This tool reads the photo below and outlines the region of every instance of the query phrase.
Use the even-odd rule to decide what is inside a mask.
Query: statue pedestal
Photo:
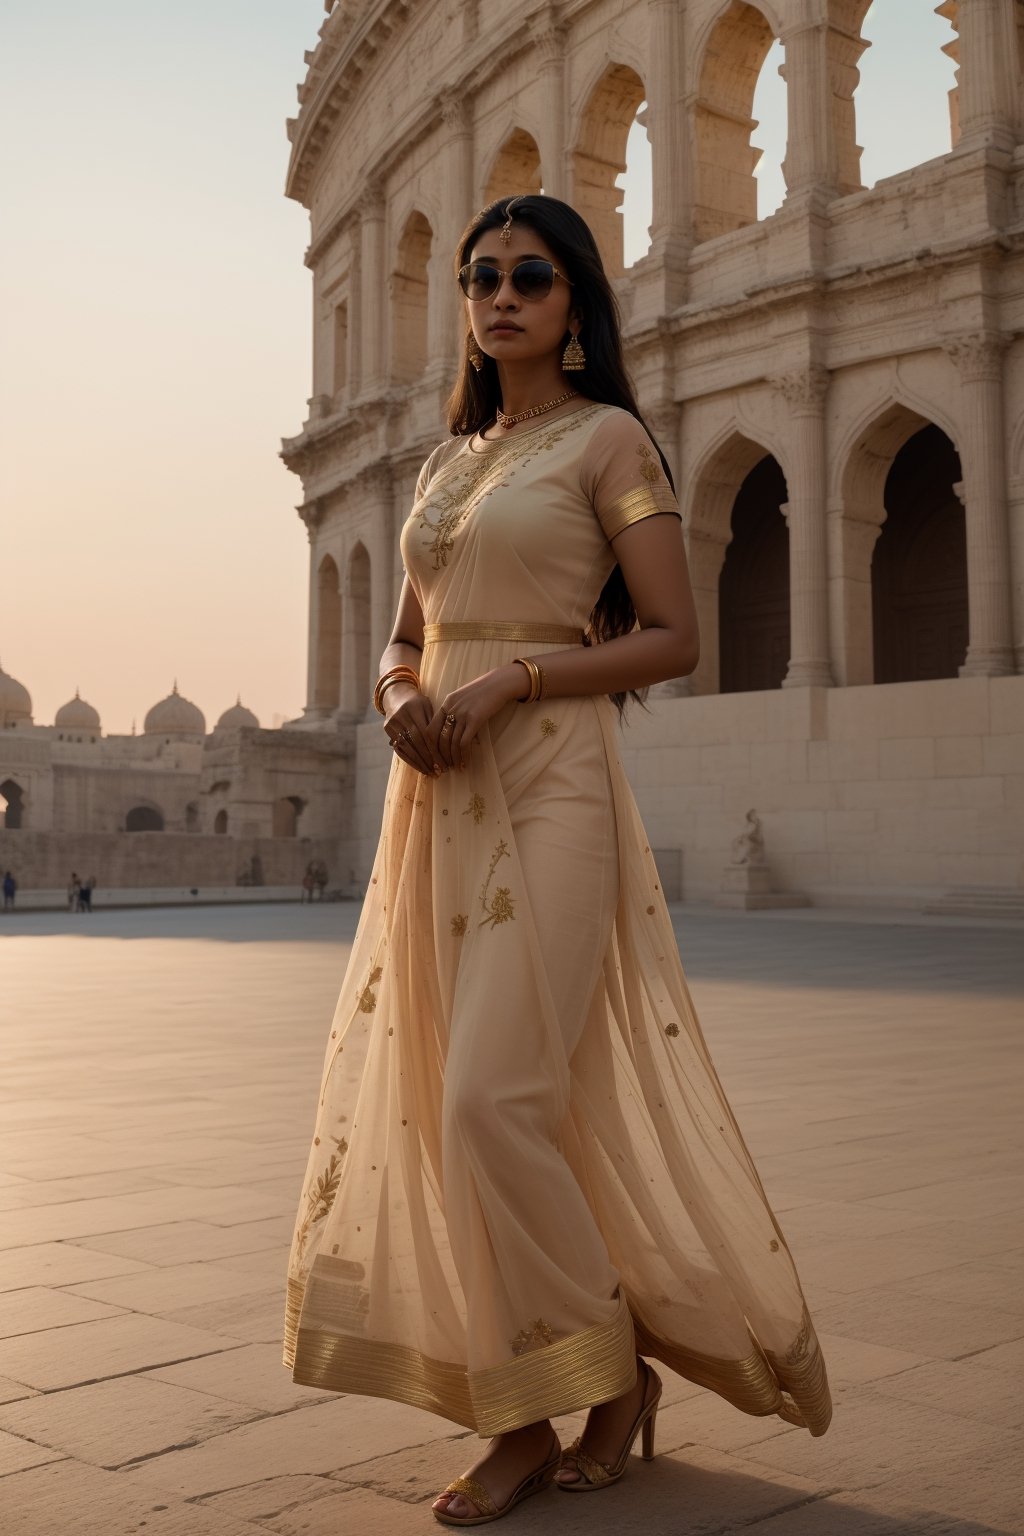
[[[714,898],[714,906],[754,910],[758,909],[802,907],[811,905],[810,899],[805,895],[775,891],[772,887],[770,872],[766,864],[728,865],[724,872],[720,889]]]

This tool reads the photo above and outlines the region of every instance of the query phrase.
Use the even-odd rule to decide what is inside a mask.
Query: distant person
[[[92,893],[96,885],[96,877],[92,875],[80,886],[79,897],[79,910],[92,912],[92,907],[91,903]]]
[[[3,881],[3,906],[4,910],[14,907],[17,887],[17,882],[11,871],[6,870]]]
[[[313,864],[311,863],[307,865],[302,881],[302,893],[300,897],[300,902],[304,902],[308,899],[311,904],[313,900],[314,878]]]
[[[67,889],[68,905],[68,910],[73,911],[80,910],[79,894],[81,886],[81,882],[76,872],[72,872],[70,878]]]
[[[323,861],[317,861],[313,867],[313,876],[319,900],[323,900],[326,886],[328,882],[328,869],[326,865]]]

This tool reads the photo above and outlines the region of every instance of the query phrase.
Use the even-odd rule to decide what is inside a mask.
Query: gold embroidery
[[[678,1024],[674,1021],[672,1021],[667,1025],[665,1027],[665,1034],[668,1036],[673,1038],[678,1036],[680,1032]]]
[[[372,971],[360,995],[358,1004],[359,1010],[364,1013],[373,1012],[376,1006],[377,996],[372,989],[379,980],[382,974],[382,967],[377,966]]]
[[[648,915],[653,915],[656,909],[654,905],[647,905],[646,911]]]
[[[606,538],[611,540],[635,522],[659,513],[671,513],[681,518],[675,499],[667,482],[662,481],[655,489],[645,486],[626,492],[599,510],[599,519]]]
[[[772,1239],[769,1244],[771,1252],[779,1252],[779,1243],[777,1239]]]
[[[558,727],[555,721],[549,717],[544,717],[540,722],[540,728],[543,736],[549,737],[556,733]]]
[[[651,486],[660,478],[661,472],[660,466],[654,459],[650,449],[646,444],[641,444],[636,447],[636,452],[641,458],[640,474]]]
[[[489,887],[498,863],[502,857],[510,857],[507,845],[504,840],[500,840],[496,846],[492,856],[487,876],[481,890],[480,900],[481,906],[486,915],[478,926],[483,926],[489,923],[492,927],[515,917],[513,900],[509,887],[500,887],[495,890],[493,897],[488,899]]]
[[[297,1250],[300,1258],[303,1254],[311,1228],[325,1217],[331,1209],[339,1186],[341,1169],[341,1157],[332,1153],[328,1167],[320,1174],[308,1195],[306,1212],[297,1234]],[[341,1150],[347,1150],[347,1142]]]
[[[470,797],[468,805],[462,815],[472,815],[474,822],[479,825],[483,821],[486,811],[486,803],[483,797],[477,793],[473,793]]]
[[[545,643],[583,644],[583,631],[572,626],[514,621],[463,621],[424,624],[424,646],[435,643],[463,640],[488,639]]]
[[[521,1355],[532,1349],[550,1345],[555,1338],[551,1327],[539,1316],[530,1325],[529,1329],[522,1329],[511,1342],[512,1353],[517,1356]]]
[[[451,919],[450,924],[452,937],[461,938],[466,933],[468,924],[468,915],[460,914],[456,914]]]

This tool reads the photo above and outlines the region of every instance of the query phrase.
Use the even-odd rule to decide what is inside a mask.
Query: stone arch
[[[298,822],[306,803],[299,795],[278,797],[272,804],[272,836],[276,838],[290,837],[294,838],[297,834]]]
[[[788,530],[785,515],[787,492],[785,477],[777,459],[769,454],[761,458],[745,476],[734,499],[730,518],[731,538],[725,552],[719,579],[719,692],[741,692],[780,688],[786,675],[790,656],[790,598]]]
[[[873,0],[828,0],[827,62],[831,89],[831,117],[836,156],[837,193],[845,195],[861,189],[862,181],[860,165],[862,149],[857,140],[855,91],[860,82],[859,60],[870,44],[862,37],[863,23]]]
[[[894,580],[884,583],[888,550],[877,567],[874,555],[888,514],[887,498],[892,498],[891,472],[902,449],[926,430],[938,436],[933,445],[943,442],[955,459],[956,449],[949,430],[903,400],[890,399],[854,428],[840,452],[838,501],[833,501],[829,516],[830,620],[833,660],[838,682],[850,686],[895,679],[888,663],[876,668],[876,642],[887,633],[886,647],[891,650],[892,618],[882,610],[894,603],[928,606],[920,592],[894,596]],[[937,525],[934,521],[913,531],[906,517],[901,517],[899,533],[893,533],[894,559],[900,556],[899,542],[935,538]],[[957,519],[963,526],[963,509],[956,510],[947,502],[939,514],[947,553],[955,545]],[[963,550],[964,620],[966,625],[966,554]],[[881,604],[875,600],[879,571],[883,572]],[[951,585],[947,613],[957,608]],[[954,478],[947,483],[951,497],[958,481]],[[903,553],[913,559],[912,548]]]
[[[0,825],[5,830],[22,829],[25,824],[24,815],[26,807],[25,793],[21,785],[11,778],[7,778],[0,785],[0,800],[4,801],[0,813]]]
[[[214,819],[213,830],[215,834],[220,835],[226,834],[228,830],[229,820],[229,815],[227,810],[222,808],[216,814]]]
[[[433,239],[433,229],[423,213],[414,208],[408,215],[399,240],[389,286],[390,299],[391,345],[390,375],[393,382],[399,384],[412,383],[422,375],[428,362],[428,272]]]
[[[371,560],[365,545],[357,540],[348,557],[345,587],[343,649],[344,666],[342,698],[344,712],[357,716],[365,714],[371,702],[370,671],[371,599]]]
[[[165,827],[164,813],[152,802],[137,802],[128,812],[125,819],[125,831],[132,832],[163,831]]]
[[[609,276],[621,276],[624,270],[623,220],[622,215],[623,188],[616,181],[626,170],[626,147],[629,134],[648,92],[640,75],[630,64],[610,61],[587,93],[576,133],[573,157],[573,204],[591,228]]]
[[[317,569],[317,604],[315,664],[313,702],[316,708],[326,710],[336,709],[340,701],[342,608],[339,570],[331,554],[324,554]]]
[[[719,434],[701,457],[690,480],[692,487],[684,517],[691,577],[702,642],[700,660],[692,678],[692,692],[700,694],[718,693],[721,685],[721,621],[720,586],[727,550],[734,536],[733,513],[747,480],[762,462],[779,463],[769,447],[732,423]],[[759,515],[755,515],[765,488],[755,483],[749,493],[751,516],[743,519],[744,555],[749,550],[748,540],[756,544],[761,537]],[[736,583],[738,597],[743,595],[744,581]],[[750,563],[741,556],[735,562],[739,568]]]
[[[503,196],[541,193],[542,185],[540,152],[535,137],[525,129],[517,125],[508,132],[496,154],[485,182],[484,206]]]
[[[709,27],[700,55],[694,118],[696,165],[694,214],[694,237],[698,243],[757,222],[757,185],[754,173],[762,152],[751,145],[751,135],[757,124],[752,115],[754,94],[762,67],[778,32],[764,9],[745,0],[731,0]]]

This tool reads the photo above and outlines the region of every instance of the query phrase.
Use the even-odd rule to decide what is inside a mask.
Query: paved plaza
[[[280,906],[4,916],[0,925],[0,1530],[19,1536],[399,1536],[436,1530],[428,1500],[478,1455],[477,1437],[411,1407],[296,1388],[280,1363],[285,1258],[305,1163],[322,1058],[357,908]],[[1024,992],[1022,929],[884,914],[734,913],[674,908],[683,960],[714,1056],[798,1264],[831,1371],[836,1417],[822,1440],[775,1419],[753,1419],[666,1371],[655,1458],[594,1501],[549,1491],[513,1512],[505,1529],[540,1536],[678,1536],[745,1531],[764,1536],[1020,1533],[1024,1528],[1024,1479],[1019,1469],[1024,1339],[1020,1045]],[[583,1425],[577,1414],[557,1423],[564,1442]]]

